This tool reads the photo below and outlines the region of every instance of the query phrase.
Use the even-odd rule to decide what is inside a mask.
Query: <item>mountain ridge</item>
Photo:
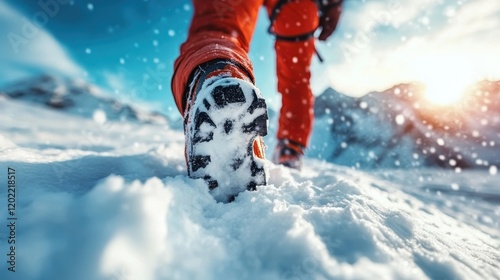
[[[7,86],[0,90],[0,94],[9,98],[21,100],[34,104],[45,106],[59,111],[91,118],[96,118],[103,122],[107,120],[125,120],[140,121],[146,123],[163,124],[165,125],[169,123],[168,117],[160,113],[141,109],[134,105],[128,104],[110,96],[96,86],[79,79],[75,79],[45,75],[42,75],[18,81]]]
[[[391,167],[421,167],[436,166],[450,168],[487,168],[500,163],[495,156],[500,150],[497,143],[500,138],[494,131],[500,131],[500,89],[500,81],[483,81],[470,88],[463,100],[453,106],[436,106],[425,100],[423,84],[399,84],[381,92],[372,92],[360,98],[349,97],[329,88],[316,98],[315,111],[316,123],[312,141],[312,156],[323,158],[328,161],[340,164],[362,168]],[[329,147],[321,147],[324,142],[330,142]],[[320,131],[327,132],[329,137],[325,137]],[[356,150],[363,151],[358,154]]]

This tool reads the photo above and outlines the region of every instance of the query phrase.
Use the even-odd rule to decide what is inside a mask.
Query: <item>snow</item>
[[[0,175],[0,252],[2,256],[0,279],[333,279],[500,279],[500,190],[498,184],[498,153],[494,151],[498,115],[491,104],[481,104],[465,125],[478,129],[468,133],[477,140],[463,142],[429,132],[435,145],[472,147],[473,153],[466,153],[478,164],[487,167],[481,170],[460,169],[460,159],[444,158],[455,170],[411,168],[409,163],[391,158],[385,167],[397,165],[405,169],[377,169],[360,171],[310,158],[305,159],[304,169],[301,173],[265,162],[270,174],[270,183],[254,192],[243,192],[230,204],[217,203],[202,180],[191,180],[186,175],[182,125],[170,122],[158,114],[143,111],[99,95],[97,89],[82,82],[49,76],[30,80],[2,90],[6,93],[0,95],[0,174],[4,174],[9,166],[17,171],[17,216],[16,273],[9,272],[5,262],[7,249],[5,176]],[[360,110],[350,110],[337,119],[338,112],[323,107],[326,116],[317,120],[313,140],[315,148],[307,155],[325,159],[333,154],[336,147],[343,148],[341,162],[359,167],[359,157],[374,159],[385,151],[351,141],[332,133],[332,127],[344,129],[360,139],[376,136],[384,141],[392,138],[415,117],[396,107],[384,125],[375,117],[363,118],[364,114],[371,115],[383,114],[384,106],[377,106],[374,98],[368,97],[352,103]],[[6,84],[16,79],[43,73],[77,76],[83,72],[55,38],[38,25],[35,36],[29,38],[22,32],[34,28],[19,14],[0,1],[0,30],[2,34],[14,33],[29,41],[15,48],[9,40],[0,45],[0,84]],[[414,139],[403,139],[395,154],[419,162],[440,147],[417,152],[411,149]],[[95,54],[95,48],[87,44],[78,51]],[[118,56],[114,62],[131,64],[131,58]],[[265,139],[271,148],[275,142],[273,132]],[[174,29],[167,29],[168,38],[179,37]],[[493,112],[482,120],[479,112]],[[272,118],[271,131],[276,129],[276,120]],[[396,88],[395,95],[407,93]],[[84,2],[91,11],[94,4]]]
[[[141,105],[136,102],[132,105],[125,104],[124,102],[114,99],[112,95],[95,86],[80,79],[65,78],[57,76],[45,75],[41,75],[18,81],[0,90],[0,95],[4,94],[12,98],[19,99],[36,104],[44,104],[49,107],[71,114],[87,117],[91,117],[98,122],[104,123],[106,119],[151,122],[164,124],[168,121],[165,116],[160,114],[141,109]]]
[[[9,167],[15,168],[17,175],[17,270],[15,274],[6,270],[5,261],[0,270],[0,279],[334,279],[500,279],[500,203],[497,173],[481,170],[456,172],[437,169],[376,170],[364,172],[307,158],[302,173],[265,162],[270,172],[270,183],[254,192],[242,192],[233,203],[217,203],[202,180],[191,180],[186,175],[184,156],[184,139],[182,130],[163,124],[124,119],[103,118],[101,114],[78,114],[0,95],[0,165],[3,173]],[[5,202],[7,194],[4,186],[0,191],[0,221],[6,222]],[[3,228],[0,235],[0,253],[6,252],[6,236]],[[93,103],[76,104],[90,113]]]

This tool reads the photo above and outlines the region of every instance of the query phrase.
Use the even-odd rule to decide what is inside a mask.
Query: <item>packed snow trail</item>
[[[0,279],[356,279],[500,279],[499,205],[498,176],[484,172],[463,172],[458,178],[438,170],[384,171],[370,174],[308,159],[301,173],[267,163],[271,173],[269,185],[260,187],[254,192],[242,192],[232,204],[216,203],[202,180],[190,180],[186,175],[183,151],[184,147],[182,131],[165,126],[129,121],[104,121],[99,111],[91,118],[54,111],[36,105],[0,98],[0,170],[5,173],[8,166],[15,168],[17,173],[17,272],[8,272],[5,260],[0,267]],[[455,195],[443,191],[454,179],[461,179],[462,191],[468,186],[477,194],[470,197],[466,191]],[[6,188],[2,187],[0,194],[0,221],[6,221]],[[1,229],[0,253],[7,252],[5,229]],[[443,187],[439,190],[430,188],[430,184]],[[489,199],[481,199],[481,190]]]

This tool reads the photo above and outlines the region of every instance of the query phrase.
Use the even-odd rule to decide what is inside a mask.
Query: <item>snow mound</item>
[[[287,169],[273,167],[274,185],[262,187],[256,192],[244,192],[231,204],[216,203],[201,180],[193,181],[183,176],[172,177],[162,180],[153,177],[142,184],[138,181],[128,182],[118,176],[108,177],[82,196],[63,192],[41,194],[18,213],[23,219],[18,232],[19,248],[18,259],[23,265],[18,272],[25,279],[109,279],[113,277],[120,279],[277,279],[381,278],[402,279],[416,278],[451,279],[489,279],[499,277],[498,256],[498,242],[483,232],[459,222],[396,189],[365,180],[361,181],[335,174],[335,168],[331,168],[331,174],[308,180],[295,180]]]
[[[184,143],[182,132],[170,130],[164,125],[108,120],[103,124],[93,119],[36,106],[13,99],[0,98],[0,166],[15,168],[17,175],[17,271],[0,270],[1,279],[356,279],[494,279],[500,277],[499,193],[497,187],[498,176],[481,171],[461,172],[460,177],[437,170],[418,170],[391,172],[383,174],[361,172],[306,158],[305,170],[300,173],[266,162],[271,174],[269,184],[253,192],[242,192],[232,204],[217,203],[202,180],[188,179],[184,165]],[[6,252],[6,235],[0,235],[0,252]],[[7,201],[6,187],[0,190],[0,201]],[[0,211],[0,220],[6,221],[8,211]],[[452,185],[455,179],[460,181],[458,186]]]

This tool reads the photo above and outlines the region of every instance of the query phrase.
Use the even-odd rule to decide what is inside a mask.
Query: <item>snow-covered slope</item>
[[[0,170],[5,175],[8,167],[16,170],[16,273],[8,271],[6,261],[1,261],[0,279],[339,279],[500,279],[500,192],[497,173],[478,170],[459,173],[432,169],[394,170],[366,173],[306,158],[305,169],[300,173],[267,163],[271,173],[269,185],[259,187],[258,191],[241,193],[232,204],[215,203],[203,181],[187,179],[185,168],[183,134],[163,124],[134,121],[93,118],[85,114],[73,114],[66,111],[0,96]],[[0,190],[0,221],[7,221],[7,189],[4,181]],[[5,260],[7,235],[3,225],[0,236],[0,251]]]
[[[334,163],[364,168],[429,166],[427,167],[447,167],[453,169],[476,168],[493,169],[500,165],[500,82],[482,82],[472,88],[462,102],[449,106],[438,106],[426,101],[420,85],[400,85],[383,92],[374,92],[360,98],[348,97],[330,89],[317,97],[315,111],[317,119],[313,135],[311,149],[309,156],[322,158]]]
[[[43,75],[21,80],[6,87],[0,90],[0,95],[6,95],[10,98],[19,99],[23,101],[29,102],[36,106],[44,105],[68,113],[85,117],[92,117],[97,121],[103,123],[107,120],[139,121],[161,124],[166,124],[168,121],[164,115],[154,112],[145,111],[114,99],[97,87],[87,83],[80,79],[65,78],[47,75]]]

